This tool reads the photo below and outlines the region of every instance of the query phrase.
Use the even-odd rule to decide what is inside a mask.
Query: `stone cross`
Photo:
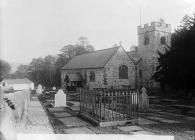
[[[37,95],[38,94],[42,94],[43,90],[42,86],[39,84],[36,90]]]
[[[141,87],[143,88],[141,89],[142,93],[146,93],[147,91],[145,87]]]
[[[144,86],[141,90],[140,100],[139,105],[140,110],[143,112],[147,112],[149,109],[149,98],[147,94],[147,91],[145,87]]]
[[[55,107],[61,107],[59,106],[63,107],[66,107],[66,95],[61,88],[59,91],[58,89],[58,91],[55,95]]]

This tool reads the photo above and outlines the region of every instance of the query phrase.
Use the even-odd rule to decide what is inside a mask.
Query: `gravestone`
[[[42,86],[39,84],[36,90],[37,95],[38,94],[42,94],[43,90]]]
[[[140,111],[144,112],[148,112],[149,110],[149,98],[147,94],[147,91],[145,87],[144,86],[141,90],[141,93],[139,101],[139,107]]]
[[[66,95],[61,88],[59,91],[58,89],[58,91],[55,95],[55,107],[61,107],[59,106],[63,107],[66,107]]]

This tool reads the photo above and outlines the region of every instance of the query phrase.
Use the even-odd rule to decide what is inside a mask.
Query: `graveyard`
[[[143,88],[141,91],[126,91],[120,90],[114,91],[104,90],[86,91],[86,90],[75,92],[69,92],[65,90],[55,88],[43,89],[40,84],[36,90],[31,92],[27,90],[14,92],[14,94],[3,94],[3,104],[1,107],[1,114],[5,114],[0,118],[6,118],[1,125],[6,130],[12,128],[9,132],[13,133],[24,133],[28,134],[30,133],[53,134],[118,134],[141,135],[174,135],[176,139],[194,139],[194,125],[195,121],[194,114],[195,116],[194,106],[182,104],[179,100],[167,99],[156,96],[148,95],[147,90]],[[181,110],[186,107],[186,110]],[[10,135],[6,133],[6,134],[3,135]]]
[[[81,107],[84,106],[84,110],[89,113],[91,117],[96,116],[98,111],[102,113],[102,115],[107,114],[112,117],[103,118],[101,122],[105,122],[108,120],[112,120],[113,116],[118,116],[117,120],[118,119],[126,120],[126,116],[120,113],[118,114],[112,111],[103,108],[103,112],[99,110],[95,109],[95,112],[90,113],[90,110],[94,110],[86,105],[81,105],[80,98],[80,93],[69,93],[65,90],[66,96],[66,105],[63,101],[63,107],[55,104],[55,95],[56,95],[54,91],[47,91],[38,97],[43,107],[47,113],[49,120],[54,129],[54,133],[59,134],[121,134],[132,134],[138,135],[142,134],[149,135],[174,135],[176,139],[194,139],[194,125],[195,121],[194,114],[194,107],[187,105],[183,105],[191,111],[187,112],[182,112],[181,105],[179,100],[168,99],[164,99],[159,97],[152,96],[148,96],[148,100],[149,104],[143,102],[148,102],[145,100],[139,103],[141,104],[146,104],[145,106],[139,107],[138,117],[138,121],[121,123],[113,123],[112,125],[108,124],[106,126],[102,125],[103,127],[99,126],[92,120],[85,117],[79,115]],[[143,97],[146,98],[147,94],[143,95]],[[93,103],[93,98],[89,100]],[[88,101],[88,105],[91,103]],[[109,104],[105,104],[106,107]]]

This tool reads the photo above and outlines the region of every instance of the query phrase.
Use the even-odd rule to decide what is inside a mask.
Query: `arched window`
[[[149,38],[150,37],[146,36],[144,38],[144,45],[148,45],[149,43]]]
[[[119,66],[119,79],[128,79],[128,67],[126,65],[123,65]]]
[[[161,44],[166,44],[165,39],[165,37],[161,37]]]
[[[90,71],[90,81],[95,81],[95,75],[94,71]]]

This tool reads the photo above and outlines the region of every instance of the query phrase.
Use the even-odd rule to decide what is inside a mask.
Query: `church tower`
[[[168,45],[169,47],[171,44],[171,26],[170,24],[166,24],[164,20],[163,19],[159,19],[161,20],[157,22],[151,22],[151,24],[150,25],[146,24],[144,24],[144,27],[138,26],[138,53],[139,55],[142,59],[140,66],[138,68],[139,81],[141,81],[140,83],[144,86],[151,88],[155,88],[159,87],[159,83],[158,83],[151,79],[156,70],[156,66],[158,65],[158,61],[157,58],[159,57],[157,52],[160,51],[160,52],[164,52],[164,48]]]

